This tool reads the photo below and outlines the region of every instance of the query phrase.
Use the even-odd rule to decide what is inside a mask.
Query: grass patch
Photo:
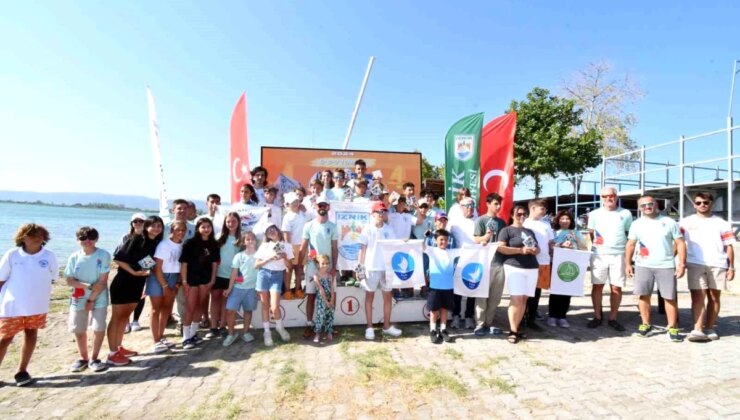
[[[403,373],[403,369],[391,358],[388,348],[375,348],[363,353],[361,353],[355,356],[355,360],[359,367],[358,372],[361,376],[362,382],[370,382],[374,380],[388,380],[400,377]]]
[[[535,366],[539,366],[544,367],[551,371],[556,372],[558,372],[562,370],[562,369],[556,366],[554,366],[544,361],[538,360],[533,360],[532,364]]]
[[[53,284],[50,298],[50,302],[49,313],[62,313],[67,312],[69,307],[70,291],[70,287],[66,285],[66,281],[61,280]]]
[[[463,353],[450,347],[446,347],[443,352],[443,353],[451,358],[451,359],[456,360],[461,360],[463,357]]]
[[[483,385],[487,386],[492,389],[496,389],[502,393],[506,393],[513,394],[516,387],[516,385],[498,377],[485,378],[481,376],[478,376],[479,382]]]
[[[338,345],[338,349],[340,353],[344,356],[348,356],[349,354],[350,345],[349,341],[343,341]]]
[[[502,362],[507,360],[510,358],[507,356],[496,356],[494,357],[488,357],[480,363],[478,365],[479,368],[485,368],[483,369],[494,367],[498,365]]]
[[[444,388],[448,390],[458,397],[463,397],[467,394],[467,390],[462,383],[452,376],[440,372],[434,369],[426,369],[419,375],[415,375],[414,382],[413,384],[416,391],[427,391]]]
[[[278,373],[278,379],[277,386],[288,396],[293,397],[301,393],[305,392],[308,384],[309,376],[305,369],[301,368],[297,370],[293,368],[293,366],[285,363]]]
[[[277,348],[284,352],[289,353],[295,352],[298,348],[298,345],[295,343],[287,343],[285,344],[279,345]]]

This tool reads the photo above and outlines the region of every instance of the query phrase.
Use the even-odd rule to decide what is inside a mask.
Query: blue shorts
[[[245,289],[233,288],[227,299],[226,305],[226,309],[230,311],[238,311],[240,307],[246,312],[250,312],[255,310],[257,305],[257,297],[255,289]]]
[[[154,275],[150,275],[147,279],[145,290],[145,294],[151,297],[161,297],[164,295],[164,291]],[[174,290],[179,279],[179,273],[163,273],[165,279],[169,288]]]
[[[256,290],[257,292],[274,291],[280,293],[282,289],[284,275],[285,271],[283,270],[277,271],[260,268],[257,275]]]

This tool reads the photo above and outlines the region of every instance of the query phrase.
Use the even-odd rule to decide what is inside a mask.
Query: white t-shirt
[[[534,232],[540,251],[536,256],[539,265],[550,265],[550,252],[549,243],[554,240],[554,232],[549,224],[541,220],[533,220],[528,218],[523,222],[523,227],[531,230]]]
[[[455,220],[465,219],[462,208],[459,203],[453,203],[448,213],[448,220],[451,225]],[[478,215],[477,208],[473,209],[473,219],[477,219]]]
[[[58,278],[58,262],[54,253],[44,248],[35,254],[28,254],[20,246],[7,251],[0,260],[0,281],[5,281],[0,292],[0,317],[9,317],[28,316],[48,313],[52,282]]]
[[[726,246],[736,243],[735,236],[730,223],[716,216],[706,217],[702,217],[695,214],[684,218],[680,222],[680,229],[685,239],[687,246],[687,262],[690,263],[722,268],[728,268],[728,264],[726,250]]]
[[[364,226],[358,239],[358,242],[366,246],[365,259],[364,264],[367,271],[385,271],[385,265],[382,250],[378,243],[378,240],[384,240],[397,239],[393,230],[388,224],[384,224],[380,229],[371,223]]]
[[[291,246],[283,241],[277,242],[272,242],[264,241],[260,246],[255,254],[255,258],[259,260],[268,260],[274,257],[277,253],[275,250],[276,245],[280,244],[289,259],[295,258]],[[278,260],[274,260],[267,263],[261,267],[273,271],[282,271],[286,270],[285,261],[282,259]]]
[[[396,238],[401,239],[410,239],[412,228],[415,224],[416,226],[417,218],[409,213],[397,213],[388,213],[388,223],[394,231]]]
[[[295,213],[288,211],[283,218],[281,229],[281,231],[290,233],[290,241],[291,245],[300,245],[302,241],[303,228],[307,220],[303,212],[299,212]]]
[[[163,265],[162,267],[163,273],[180,273],[181,265],[179,261],[182,251],[183,243],[178,244],[167,238],[159,243],[155,251],[154,257],[163,261]]]
[[[459,248],[466,244],[475,244],[474,236],[475,222],[475,218],[467,218],[461,217],[451,221],[450,232],[455,239]]]

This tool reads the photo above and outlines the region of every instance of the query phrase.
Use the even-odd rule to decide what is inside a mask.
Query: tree
[[[432,164],[422,155],[421,162],[421,180],[430,179],[444,179],[444,165],[436,166]],[[419,150],[413,151],[419,153]]]
[[[583,123],[581,118],[582,110],[576,109],[574,101],[550,95],[550,91],[536,86],[522,102],[512,101],[509,111],[517,111],[517,127],[514,149],[516,177],[518,181],[529,176],[534,182],[533,191],[538,198],[542,189],[541,181],[543,176],[576,175],[599,164],[600,160],[599,151],[600,137],[597,131],[592,129],[582,132],[578,129]],[[576,177],[573,182],[575,188],[579,181]]]
[[[639,84],[628,75],[618,76],[612,74],[612,65],[608,62],[603,60],[595,63],[589,63],[587,67],[573,75],[570,81],[564,81],[561,88],[565,97],[573,100],[577,108],[583,111],[582,123],[578,128],[582,134],[590,130],[596,130],[601,137],[600,148],[600,153],[605,156],[620,154],[636,148],[636,143],[630,138],[630,131],[637,121],[635,115],[626,111],[624,107],[635,102],[644,96]],[[630,162],[624,162],[619,166],[626,167]]]

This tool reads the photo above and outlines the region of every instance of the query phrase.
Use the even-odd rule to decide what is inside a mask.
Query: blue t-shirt
[[[234,260],[234,256],[240,251],[240,248],[235,245],[236,237],[230,236],[225,243],[220,249],[220,263],[217,269],[217,277],[228,278],[230,277],[232,266],[232,261]]]
[[[336,225],[332,222],[320,223],[316,218],[303,226],[302,240],[308,240],[309,250],[308,259],[310,260],[320,255],[325,255],[332,259],[332,241],[338,241],[339,237],[338,231]],[[332,260],[331,264],[336,264]]]
[[[81,282],[91,284],[98,283],[101,275],[110,272],[111,255],[107,251],[97,248],[92,254],[87,255],[81,250],[74,253],[69,257],[64,273],[65,277],[72,277]],[[70,309],[75,311],[84,310],[86,304],[92,292],[91,288],[73,288],[70,300]],[[98,294],[93,305],[94,308],[102,308],[108,306],[108,291],[107,288]]]
[[[454,271],[458,253],[457,250],[453,250],[434,248],[429,248],[425,250],[425,255],[428,259],[428,272],[430,280],[430,288],[441,290],[453,290],[453,281]]]
[[[678,223],[666,216],[659,216],[654,219],[644,216],[632,223],[627,239],[636,241],[636,248],[635,263],[637,266],[650,268],[675,268],[674,258],[673,243],[676,239],[683,238],[680,231]]]
[[[237,277],[237,282],[234,283],[234,287],[240,289],[254,289],[256,286],[257,275],[258,271],[255,267],[256,259],[256,252],[251,254],[246,253],[246,251],[242,251],[235,255],[232,261],[231,268],[235,268],[239,270],[241,275],[243,278],[243,282],[239,283]]]
[[[620,208],[610,211],[603,207],[589,212],[588,225],[588,229],[593,231],[593,251],[598,254],[607,255],[615,255],[624,254],[627,240],[627,235],[633,220],[632,215],[629,210]]]

